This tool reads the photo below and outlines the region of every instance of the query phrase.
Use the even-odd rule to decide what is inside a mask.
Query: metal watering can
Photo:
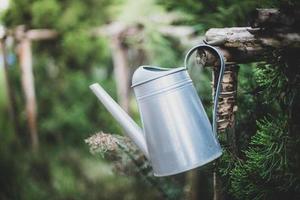
[[[220,83],[222,79],[225,66],[223,57],[216,48],[203,44],[194,47],[190,49],[185,58],[185,67],[181,67],[173,69],[162,68],[151,66],[141,66],[134,72],[132,80],[132,86],[137,100],[143,127],[143,131],[125,111],[111,98],[99,84],[95,83],[90,86],[91,89],[111,114],[120,124],[128,135],[151,162],[155,176],[165,176],[177,174],[203,165],[214,160],[220,156],[222,152],[216,136],[216,116],[217,112],[218,98],[220,91]],[[219,57],[221,66],[215,98],[213,116],[213,129],[187,71],[187,63],[189,58],[193,52],[201,48],[211,51]]]

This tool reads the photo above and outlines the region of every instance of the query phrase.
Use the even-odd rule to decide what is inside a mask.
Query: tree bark
[[[226,129],[230,128],[234,128],[235,114],[237,110],[237,101],[236,103],[237,95],[237,82],[238,66],[235,64],[226,64],[225,71],[224,69],[224,74],[221,87],[221,91],[219,97],[218,103],[217,120],[218,132],[225,132]],[[215,88],[216,90],[219,74],[219,68],[215,67],[213,69],[213,97],[215,94]]]
[[[235,137],[235,114],[237,110],[237,101],[236,103],[237,95],[237,82],[238,66],[235,64],[231,64],[227,63],[225,67],[223,79],[221,83],[221,90],[218,101],[217,122],[217,127],[218,133],[222,133],[227,132],[227,141],[230,145],[233,152],[237,152]],[[218,161],[215,161],[214,165],[213,180],[213,191],[214,189],[213,198],[215,200],[220,200],[224,199],[222,188],[222,182],[220,177],[217,172]],[[213,100],[214,102],[215,92],[217,87],[220,69],[220,68],[214,66],[212,75],[213,77],[212,92]]]
[[[218,47],[223,54],[227,62],[243,63],[247,63],[265,60],[265,56],[270,53],[272,49],[285,48],[300,48],[300,34],[295,32],[283,33],[278,33],[271,35],[266,35],[260,28],[242,27],[235,27],[231,28],[214,28],[210,29],[205,33],[206,41],[207,43],[212,45]],[[216,58],[207,52],[208,56],[207,64],[212,64],[216,62]]]

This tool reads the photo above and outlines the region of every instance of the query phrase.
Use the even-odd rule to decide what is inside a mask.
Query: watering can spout
[[[94,93],[116,120],[123,128],[127,134],[134,142],[137,145],[147,158],[149,158],[148,150],[142,129],[138,126],[130,116],[117,104],[112,98],[98,83],[93,83],[95,84],[90,85],[90,88]]]

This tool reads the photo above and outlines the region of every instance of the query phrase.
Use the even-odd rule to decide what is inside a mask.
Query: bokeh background
[[[112,169],[113,164],[100,155],[92,155],[84,140],[95,133],[101,131],[122,136],[123,131],[88,88],[91,83],[98,82],[117,100],[121,100],[116,88],[119,81],[114,72],[115,66],[114,58],[116,37],[107,30],[108,24],[115,24],[114,28],[135,27],[143,31],[137,33],[133,31],[130,35],[120,39],[125,52],[129,73],[127,78],[130,83],[132,73],[140,64],[149,64],[164,67],[175,67],[182,66],[185,53],[192,46],[202,41],[203,35],[208,28],[217,27],[247,26],[249,17],[255,8],[278,7],[283,3],[290,5],[291,1],[262,0],[258,1],[248,0],[167,0],[23,0],[1,0],[0,31],[12,30],[21,25],[25,30],[45,28],[55,30],[59,33],[54,39],[32,42],[33,68],[37,105],[37,129],[39,145],[37,150],[32,149],[25,108],[25,101],[22,89],[18,52],[18,41],[9,38],[6,43],[6,57],[1,56],[0,73],[0,199],[113,199],[193,199],[191,193],[196,192],[199,199],[212,199],[212,166],[208,165],[193,172],[200,177],[197,186],[191,186],[193,175],[185,173],[176,178],[181,187],[164,187],[169,197],[162,196],[160,191],[139,176],[123,175]],[[256,78],[261,75],[255,69],[255,63],[250,65],[239,67],[238,100],[239,108],[236,127],[240,151],[246,150],[252,136],[256,134],[258,128],[257,121],[262,120],[268,113],[275,114],[278,109],[276,103],[265,103],[265,98],[256,93],[258,82]],[[228,199],[254,199],[255,194],[264,194],[256,199],[275,199],[288,194],[299,194],[299,179],[283,179],[280,171],[273,184],[261,184],[245,181],[246,175],[239,171],[238,166],[231,166],[227,153],[224,160],[228,159],[221,167],[225,182],[224,189]],[[194,64],[195,72],[192,77],[210,116],[211,108],[211,70],[203,69]],[[4,59],[6,59],[11,91],[16,101],[13,106],[17,114],[17,125],[8,117],[9,104],[4,74]],[[135,99],[130,92],[128,99],[128,109],[132,117],[140,123]],[[176,27],[182,27],[174,34],[168,34],[169,29],[174,33]],[[245,160],[252,159],[243,154]],[[249,166],[259,170],[258,166]],[[273,194],[278,197],[271,198]],[[93,31],[100,34],[92,34]],[[239,175],[234,176],[232,172]]]

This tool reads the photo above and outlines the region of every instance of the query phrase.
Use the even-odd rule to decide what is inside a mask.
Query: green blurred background
[[[144,28],[143,42],[138,42],[134,36],[128,42],[130,52],[143,51],[142,64],[151,64],[166,67],[182,66],[184,54],[191,44],[182,44],[178,39],[166,36],[157,31],[160,25],[183,25],[195,28],[197,37],[203,35],[208,28],[217,27],[247,26],[249,14],[256,8],[277,7],[290,1],[262,0],[258,1],[248,0],[167,0],[59,0],[10,0],[7,8],[1,11],[1,25],[9,29],[24,24],[26,29],[41,28],[48,28],[57,30],[59,34],[55,40],[33,42],[32,50],[38,113],[38,132],[40,146],[38,152],[32,152],[30,143],[20,79],[20,69],[15,45],[8,46],[8,71],[12,83],[11,87],[16,99],[16,108],[20,127],[15,131],[15,127],[8,117],[8,104],[3,75],[3,64],[0,73],[0,183],[0,199],[131,199],[163,199],[156,189],[137,176],[128,176],[115,173],[112,169],[112,164],[100,156],[92,156],[83,140],[99,131],[115,134],[123,134],[121,129],[111,116],[97,100],[88,87],[91,83],[98,82],[117,100],[116,84],[113,71],[112,52],[108,37],[91,37],[87,31],[94,27],[101,27],[116,20],[130,26],[138,24]],[[239,136],[239,147],[242,153],[246,151],[251,137],[256,134],[258,126],[256,122],[263,119],[269,113],[274,114],[278,109],[276,104],[264,104],[265,98],[254,92],[258,84],[256,77],[260,76],[253,64],[239,67],[238,101],[239,107],[236,130]],[[299,179],[286,179],[290,184],[280,189],[281,184],[267,185],[245,181],[247,175],[235,176],[231,172],[238,174],[240,167],[228,165],[234,161],[225,154],[225,160],[221,168],[225,183],[224,188],[227,199],[254,199],[256,194],[261,194],[257,199],[279,199],[287,194],[299,194]],[[211,103],[211,90],[210,85],[211,73],[208,69],[192,75],[209,114]],[[206,166],[198,171],[202,178],[199,188],[192,188],[200,191],[201,199],[212,199],[211,166]],[[138,121],[138,113],[134,98],[131,94],[130,106],[131,115]],[[137,57],[132,56],[129,60],[130,72],[137,67]],[[187,197],[178,193],[174,199],[182,199]],[[252,159],[243,153],[241,157],[245,160]],[[189,180],[179,178],[183,186]],[[1,0],[2,8],[6,1]],[[296,170],[299,163],[296,158]],[[275,176],[276,181],[283,180]],[[267,181],[263,177],[258,180]],[[166,19],[174,17],[173,21]],[[182,194],[186,188],[182,187]],[[249,166],[259,170],[265,170]]]

